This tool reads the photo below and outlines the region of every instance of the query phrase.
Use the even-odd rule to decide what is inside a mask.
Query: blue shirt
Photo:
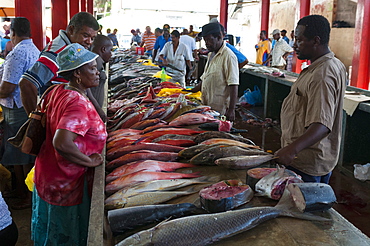
[[[142,39],[140,35],[139,34],[135,35],[137,36],[133,35],[131,41],[132,43],[137,42],[135,43],[140,44],[142,41]]]
[[[288,37],[286,36],[281,37],[289,44],[289,40],[290,41]]]
[[[4,51],[6,46],[6,44],[9,40],[10,42],[10,39],[2,38],[1,39],[1,51]]]
[[[0,191],[0,231],[4,229],[12,224],[12,220],[10,212],[7,205],[2,196],[2,194]]]
[[[243,62],[247,59],[240,51],[235,48],[236,47],[226,42],[226,47],[228,47],[236,56],[239,64]]]
[[[161,36],[159,36],[156,40],[155,45],[154,43],[154,48],[156,51],[157,49],[159,53],[163,48],[166,43],[170,41],[172,41],[170,37],[169,37],[167,41],[166,40],[163,36],[162,34]]]
[[[113,44],[113,46],[118,46],[118,41],[116,35],[112,33],[108,34],[108,37],[112,40]]]
[[[38,59],[40,52],[34,44],[33,45],[32,39],[25,39],[18,43],[13,49],[7,56],[0,72],[1,81],[5,81],[17,85],[11,96],[7,98],[0,98],[0,104],[4,106],[9,108],[13,108],[14,102],[19,109],[23,106],[20,95],[20,89],[18,85],[20,79],[24,72],[32,66],[33,66]]]

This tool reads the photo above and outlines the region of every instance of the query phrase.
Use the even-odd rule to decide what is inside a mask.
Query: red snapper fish
[[[205,123],[218,121],[211,116],[198,113],[187,113],[187,114],[179,116],[170,122],[169,125],[176,126],[184,126],[189,125],[200,124]]]
[[[194,167],[195,165],[185,163],[175,162],[165,162],[153,160],[142,160],[144,161],[140,161],[132,162],[114,169],[111,173],[106,176],[106,182],[110,182],[124,175],[130,174],[136,172],[145,170],[148,171],[157,172],[164,171],[171,172],[176,170],[177,169],[181,168]]]
[[[184,178],[193,178],[200,177],[199,173],[172,173],[156,172],[152,172],[141,171],[133,173],[120,177],[106,185],[105,190],[106,192],[111,193],[115,192],[125,187],[132,186],[142,182],[145,182],[155,180],[179,179]]]
[[[178,154],[177,153],[169,152],[158,152],[146,150],[142,150],[138,151],[134,151],[128,154],[122,156],[110,162],[106,165],[107,170],[111,170],[119,166],[135,161],[144,160],[148,160],[169,161],[174,161],[178,158]]]

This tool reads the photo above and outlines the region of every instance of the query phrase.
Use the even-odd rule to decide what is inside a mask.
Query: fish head
[[[267,196],[271,198],[271,193],[274,187],[275,185],[276,187],[276,182],[280,182],[281,178],[283,178],[285,169],[286,168],[282,167],[277,166],[277,170],[273,172],[272,172],[259,180],[256,184],[255,187],[256,196]]]

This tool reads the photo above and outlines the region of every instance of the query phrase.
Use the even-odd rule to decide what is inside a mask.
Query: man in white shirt
[[[172,41],[166,43],[159,55],[161,60],[163,61],[163,65],[166,66],[169,64],[176,68],[176,69],[168,67],[166,69],[167,74],[169,74],[175,82],[179,82],[185,89],[186,63],[191,70],[192,66],[190,62],[191,57],[189,52],[185,44],[180,42],[180,33],[175,29],[171,34]]]
[[[274,39],[276,42],[273,49],[272,49],[270,54],[268,58],[265,62],[266,63],[271,60],[272,60],[271,65],[273,67],[281,69],[285,69],[287,56],[289,55],[289,53],[293,52],[293,48],[289,46],[289,44],[282,38],[281,38],[279,29],[275,29],[272,34]]]
[[[196,44],[195,39],[191,37],[188,35],[189,33],[187,29],[184,29],[180,37],[180,42],[185,44],[187,46],[190,58],[190,63],[191,61],[193,68],[194,66],[194,58],[196,61],[200,59],[199,58],[197,52]],[[191,75],[191,71],[187,65],[186,72],[186,81],[187,83],[190,79]]]

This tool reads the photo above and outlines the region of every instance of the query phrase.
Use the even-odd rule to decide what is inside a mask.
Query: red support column
[[[52,39],[59,35],[59,31],[60,29],[65,30],[69,21],[68,15],[67,0],[51,0],[52,6]]]
[[[354,40],[354,53],[352,63],[351,86],[353,86],[368,90],[369,89],[370,75],[369,65],[370,61],[370,46],[369,48],[370,31],[369,27],[370,23],[370,11],[369,13],[370,5],[370,1],[366,0],[358,0],[357,6],[356,19],[355,31]]]
[[[86,12],[87,8],[86,10],[87,5],[86,7],[87,3],[86,0],[80,0],[81,11],[84,12]]]
[[[299,10],[299,18],[302,18],[310,14],[310,0],[297,0],[297,4],[296,5]],[[302,62],[304,61],[297,59],[297,57],[295,53],[294,54],[292,62],[292,71],[296,73],[300,73],[302,69],[301,70]]]
[[[264,30],[266,31],[267,35],[269,35],[269,14],[270,4],[270,0],[261,0],[261,31]]]
[[[220,0],[220,23],[224,26],[225,30],[226,31],[227,31],[227,27],[228,13],[228,0]]]
[[[80,1],[78,0],[69,0],[69,16],[71,17],[78,13],[79,11],[80,13]]]
[[[87,12],[92,13],[90,14],[95,14],[93,12],[93,8],[94,0],[87,0]]]
[[[15,0],[15,15],[18,17],[25,17],[30,21],[31,33],[34,44],[36,45],[39,50],[43,49],[46,41],[43,28],[43,16],[44,14],[43,9],[42,0]]]

